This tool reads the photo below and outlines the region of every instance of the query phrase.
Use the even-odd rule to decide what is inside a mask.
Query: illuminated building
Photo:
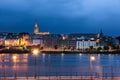
[[[51,33],[47,32],[39,32],[39,28],[37,23],[35,23],[34,28],[34,34],[39,35],[49,35]]]
[[[0,45],[4,45],[4,39],[2,38],[0,38]]]
[[[43,40],[39,39],[33,39],[33,43],[31,44],[35,45],[39,45],[42,46],[43,44]]]
[[[36,45],[43,46],[43,38],[42,40],[41,35],[31,35],[31,41],[32,45],[35,45],[38,46]]]
[[[105,44],[104,45],[104,41],[103,37],[104,39],[103,33],[101,28],[99,35],[98,33],[96,41],[97,45],[98,46],[104,46]]]
[[[19,46],[19,39],[5,39],[5,46]]]
[[[76,44],[76,48],[79,49],[89,49],[90,47],[91,46],[96,47],[96,42],[94,38],[90,38],[83,36],[78,39],[80,40],[77,40]]]
[[[19,45],[22,46],[31,46],[30,34],[27,32],[22,32],[20,33],[19,34]]]

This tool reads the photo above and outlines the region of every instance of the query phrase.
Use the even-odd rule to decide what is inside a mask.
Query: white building
[[[43,40],[41,36],[39,35],[31,35],[31,39],[32,45],[38,45],[43,46]]]
[[[33,39],[32,41],[34,42],[31,44],[35,45],[38,45],[43,46],[43,40],[39,39]]]
[[[94,38],[88,38],[83,36],[79,38],[78,39],[76,42],[76,49],[86,49],[90,48],[90,46],[96,47],[94,46],[96,46],[96,42]]]

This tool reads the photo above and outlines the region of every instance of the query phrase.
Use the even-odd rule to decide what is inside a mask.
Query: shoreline
[[[91,78],[92,77],[92,80],[94,79],[95,80],[103,80],[101,79],[108,80],[120,80],[120,77],[102,77],[90,76],[37,76],[37,78],[33,77],[16,77],[16,79],[17,80],[37,80],[35,79],[42,80],[52,80],[50,79],[55,80],[90,80]],[[15,77],[4,77],[9,80],[14,80],[15,78]],[[2,80],[5,78],[3,77],[1,77],[0,80],[2,78]]]
[[[41,50],[40,53],[51,54],[62,54],[60,53],[69,54],[74,54],[72,53],[76,54],[80,53],[85,54],[120,54],[120,51],[64,51],[58,50],[60,51],[56,50]],[[1,49],[0,54],[3,53],[12,53],[10,54],[14,53],[21,54],[27,54],[32,52],[29,50],[2,50]]]

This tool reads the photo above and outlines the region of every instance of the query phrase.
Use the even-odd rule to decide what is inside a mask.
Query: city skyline
[[[57,0],[59,1],[51,0],[52,1],[44,0],[40,0],[31,1],[23,0],[19,1],[11,0],[12,1],[6,0],[8,1],[1,0],[0,3],[0,18],[0,32],[26,32],[33,33],[34,24],[36,19],[37,19],[38,23],[40,29],[39,30],[43,32],[46,31],[50,32],[51,33],[99,33],[100,29],[102,29],[104,34],[106,35],[119,36],[120,32],[119,31],[120,22],[119,24],[120,18],[119,20],[120,14],[119,5],[120,1],[116,0],[116,1],[109,0],[103,1],[105,0],[96,0],[98,1],[93,0],[89,1],[87,0],[81,1],[77,0],[71,1],[73,0]]]

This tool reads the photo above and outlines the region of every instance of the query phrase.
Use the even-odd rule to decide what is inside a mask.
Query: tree
[[[98,51],[102,50],[102,48],[100,47],[98,47],[97,50]]]
[[[108,46],[104,46],[103,49],[105,50],[109,50],[109,47]]]
[[[90,50],[94,49],[93,48],[93,46],[90,46]]]
[[[116,49],[115,45],[111,45],[111,47],[112,49]]]
[[[119,49],[119,45],[116,45],[116,49]]]

